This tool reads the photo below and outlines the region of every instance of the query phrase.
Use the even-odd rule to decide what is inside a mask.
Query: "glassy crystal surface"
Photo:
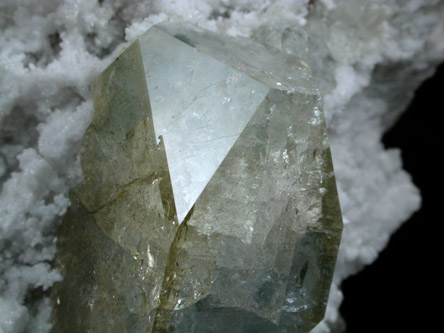
[[[152,28],[121,55],[94,83],[94,118],[85,136],[82,165],[86,181],[72,196],[72,206],[64,220],[59,237],[57,263],[66,278],[54,288],[53,298],[56,305],[54,332],[308,332],[323,318],[340,240],[342,224],[333,170],[319,93],[307,64],[295,57],[247,39],[233,39],[195,28],[165,23]]]
[[[288,54],[297,56],[304,61],[309,64],[311,70],[314,78],[318,85],[322,94],[325,95],[331,92],[336,85],[335,74],[336,65],[327,45],[324,43],[324,38],[320,37],[315,24],[308,24],[303,28],[297,26],[279,25],[265,25],[260,27],[254,34],[253,38],[258,41],[276,48]]]

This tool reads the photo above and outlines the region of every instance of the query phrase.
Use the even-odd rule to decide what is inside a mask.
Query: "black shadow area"
[[[411,174],[414,183],[421,191],[423,201],[421,209],[416,213],[392,236],[388,245],[375,262],[356,275],[347,279],[343,284],[344,301],[340,309],[347,325],[347,333],[399,333],[423,333],[440,332],[439,324],[444,308],[443,288],[444,280],[442,271],[443,259],[444,230],[441,226],[444,222],[444,188],[442,179],[444,175],[444,127],[442,115],[444,111],[444,65],[441,65],[435,75],[426,81],[418,90],[413,101],[396,125],[385,134],[383,141],[387,148],[401,148],[404,169]]]

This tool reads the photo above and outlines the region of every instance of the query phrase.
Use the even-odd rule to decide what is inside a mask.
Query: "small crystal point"
[[[307,64],[294,57],[250,40],[222,37],[207,31],[178,24],[162,24],[152,28],[122,54],[94,83],[94,118],[85,136],[82,163],[85,181],[73,195],[71,207],[60,230],[57,262],[66,278],[54,288],[53,299],[57,300],[54,331],[59,332],[308,332],[323,318],[342,230],[341,216],[319,93]]]

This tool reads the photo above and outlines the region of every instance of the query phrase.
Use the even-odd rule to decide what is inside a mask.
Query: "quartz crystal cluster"
[[[66,278],[55,286],[52,296],[56,308],[53,332],[309,332],[324,316],[342,230],[342,222],[320,96],[308,65],[297,57],[282,53],[275,48],[244,39],[223,37],[210,32],[178,24],[165,23],[153,27],[120,55],[94,82],[94,117],[84,137],[82,163],[85,181],[72,195],[72,205],[65,218],[59,233],[57,265]]]

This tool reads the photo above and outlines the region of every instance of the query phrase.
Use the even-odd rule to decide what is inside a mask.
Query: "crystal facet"
[[[85,136],[82,165],[86,180],[72,197],[73,203],[60,230],[58,264],[66,278],[54,288],[53,297],[56,304],[55,332],[308,332],[321,320],[324,314],[342,229],[341,217],[320,97],[307,64],[295,57],[284,54],[273,48],[244,39],[233,39],[195,28],[165,23],[152,28],[122,54],[94,83],[95,115]]]

